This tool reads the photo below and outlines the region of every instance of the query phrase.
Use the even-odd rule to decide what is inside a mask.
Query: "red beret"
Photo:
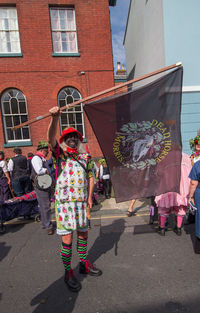
[[[82,143],[83,139],[82,134],[72,127],[68,127],[70,128],[65,129],[62,131],[62,135],[59,140],[59,143],[62,143],[64,139],[64,138],[67,134],[74,133],[78,134],[79,139]]]

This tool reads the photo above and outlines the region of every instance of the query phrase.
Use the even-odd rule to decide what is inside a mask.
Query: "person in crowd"
[[[43,228],[46,230],[48,235],[53,235],[54,231],[52,222],[51,221],[51,211],[50,207],[51,187],[43,189],[42,187],[38,186],[36,179],[37,179],[37,175],[41,175],[48,174],[48,171],[46,167],[46,159],[48,155],[49,152],[48,147],[48,143],[42,141],[38,143],[36,155],[33,157],[31,161],[32,165],[32,171],[31,176],[39,205],[39,207],[41,218]]]
[[[50,202],[55,202],[55,189],[56,181],[55,176],[56,172],[53,161],[52,157],[51,157],[47,160],[46,165],[46,167],[48,171],[48,172],[52,179],[51,192],[51,197]]]
[[[32,170],[32,166],[31,161],[34,155],[32,152],[29,152],[27,155],[27,167],[29,176],[31,177]],[[31,179],[31,190],[33,190],[33,183]]]
[[[32,152],[29,152],[27,155],[27,162],[28,174],[31,175],[32,171],[32,166],[31,161],[34,155]]]
[[[156,219],[158,214],[158,210],[157,206],[155,202],[155,196],[151,196],[150,198],[151,204],[149,210],[149,214],[150,218],[149,220],[149,224],[153,224]],[[130,217],[136,215],[136,209],[135,211],[133,210],[135,202],[136,202],[136,199],[132,199],[129,206],[127,213],[127,216]]]
[[[193,204],[196,208],[197,209],[195,213],[195,235],[194,250],[196,254],[200,254],[200,160],[194,162],[194,164],[189,175],[190,180],[191,179],[190,183],[189,194],[188,202]],[[200,144],[199,142],[195,144],[198,145]]]
[[[197,135],[194,139],[190,139],[189,141],[190,147],[193,152],[190,157],[191,159],[192,165],[193,167],[194,163],[198,161],[199,159],[200,161],[200,130],[198,130]]]
[[[191,169],[191,162],[190,157],[186,154],[182,152],[181,172],[180,187],[180,194],[173,192],[169,192],[155,197],[155,201],[158,207],[158,211],[160,218],[160,223],[159,234],[163,236],[165,235],[165,227],[167,219],[173,210],[175,214],[176,218],[176,225],[174,229],[175,232],[179,237],[182,233],[181,227],[182,228],[183,217],[186,215],[188,202],[187,198],[189,193],[189,189],[190,181],[188,177]]]
[[[30,177],[28,173],[27,163],[27,159],[26,157],[22,155],[22,152],[21,148],[17,147],[13,149],[15,156],[11,158],[10,159],[8,163],[8,171],[10,172],[12,185],[13,191],[15,196],[19,197],[32,191],[32,189]]]
[[[97,165],[95,160],[94,159],[92,160],[93,164],[93,171],[94,183],[93,198],[93,203],[94,205],[98,205],[98,190],[97,185],[98,177],[99,169]]]
[[[94,179],[94,186],[92,196],[92,200],[93,206],[99,204],[97,198],[98,200],[98,191],[97,187],[98,173],[99,169],[97,165],[96,164],[95,160],[93,160],[95,159],[91,160],[92,171]],[[91,229],[91,222],[90,209],[91,208],[87,207],[88,226],[88,229]]]
[[[136,214],[133,212],[133,208],[136,201],[136,199],[132,199],[127,212],[127,216],[130,217]]]
[[[7,164],[5,160],[5,156],[3,151],[0,151],[0,201],[4,202],[4,201],[8,200],[11,196],[10,190],[10,186],[9,188],[11,182],[10,180],[10,176],[8,170]]]
[[[101,179],[100,178],[100,168],[103,161],[104,163],[104,159],[103,158],[99,158],[96,163],[97,167],[96,176],[96,183],[97,191],[98,195],[102,195],[104,194],[103,183]]]
[[[48,130],[48,141],[52,150],[52,154],[56,167],[56,190],[55,188],[56,208],[57,234],[62,236],[62,241],[60,253],[65,270],[64,280],[68,287],[71,291],[78,292],[81,288],[81,284],[75,277],[71,268],[72,248],[73,231],[77,231],[77,251],[80,259],[79,270],[80,274],[88,274],[94,276],[98,276],[102,274],[101,270],[94,267],[87,258],[88,225],[87,216],[87,207],[92,208],[92,195],[94,183],[91,162],[91,157],[86,153],[79,153],[79,145],[83,139],[81,133],[71,127],[63,130],[62,135],[59,140],[59,144],[57,143],[56,138],[57,127],[59,119],[60,111],[59,107],[54,107],[49,111],[52,116]]]
[[[52,177],[53,184],[55,185],[56,183],[56,179],[55,177],[56,173],[56,169],[55,169],[52,157],[50,157],[46,162],[46,167],[50,176]]]
[[[149,224],[153,224],[155,220],[156,222],[158,218],[158,208],[155,201],[155,196],[151,196],[150,198],[151,204],[149,209],[149,213],[150,217],[149,218]]]
[[[112,198],[111,197],[111,187],[110,172],[105,160],[106,159],[103,159],[100,166],[99,171],[99,175],[100,181],[104,182],[103,183],[103,186],[104,192],[106,199]]]

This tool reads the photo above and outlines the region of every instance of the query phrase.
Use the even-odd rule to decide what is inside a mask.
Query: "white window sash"
[[[63,112],[60,118],[60,126],[61,130],[66,127],[68,127],[73,124],[70,123],[71,119],[71,114],[74,126],[77,130],[78,126],[81,126],[84,139],[85,137],[85,127],[83,110],[83,106],[81,103],[79,106],[79,111],[75,111],[77,107],[70,108],[70,110],[65,110],[61,111]],[[73,99],[73,102],[80,100],[82,98],[81,95],[78,90],[72,87],[69,87],[70,90],[72,88],[70,95]],[[65,89],[69,88],[67,87],[66,87],[62,89],[58,95],[62,94],[62,98],[59,97],[61,96],[58,96],[58,105],[60,105],[59,100],[64,101],[65,101],[66,97],[66,94]],[[77,115],[80,114],[81,116],[81,122],[78,123],[77,119]],[[62,119],[63,121],[62,117],[65,113],[65,120],[63,123]]]
[[[3,7],[1,8],[0,6],[0,53],[20,53],[21,51],[20,43],[19,30],[18,25],[17,12],[16,8]]]
[[[9,139],[9,133],[14,125],[14,117],[16,118],[18,115],[20,124],[22,121],[21,117],[24,116],[28,117],[27,104],[26,99],[22,92],[16,89],[13,89],[14,93],[14,98],[16,98],[17,102],[17,113],[12,113],[11,108],[11,98],[9,93],[11,90],[6,91],[2,96],[1,101],[2,112],[3,118],[3,122],[6,140],[7,143],[12,142],[17,142],[30,141],[30,131],[28,126],[25,126],[22,128],[12,132],[13,138],[14,139]],[[24,113],[20,113],[20,102],[24,102],[26,112]],[[24,138],[23,131],[24,129],[28,129],[28,132],[29,138]],[[9,105],[9,109],[10,113],[5,113],[5,109],[4,105],[6,101],[6,105]],[[11,126],[7,124],[6,123],[6,117],[10,117],[11,119]],[[21,135],[19,137],[21,138],[18,138],[17,134]],[[6,99],[5,100],[5,95],[7,95]]]
[[[64,9],[51,8],[50,10],[51,22],[52,36],[53,44],[53,51],[56,53],[77,53],[78,51],[77,36],[76,27],[75,14],[75,10],[73,9]],[[72,18],[69,21],[69,17],[71,13]],[[65,24],[65,27],[61,27],[61,26]],[[65,41],[63,38],[66,37]]]

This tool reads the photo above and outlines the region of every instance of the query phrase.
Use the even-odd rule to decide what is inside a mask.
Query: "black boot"
[[[81,262],[80,261],[79,272],[82,274],[87,274],[93,276],[98,276],[102,275],[102,271],[101,270],[94,267],[89,261],[90,260],[86,260]]]
[[[182,229],[177,227],[174,229],[174,232],[178,235],[176,236],[181,236],[182,234]]]
[[[80,282],[78,281],[74,275],[73,271],[71,268],[68,272],[66,269],[65,273],[64,280],[70,290],[74,292],[78,292],[81,288],[82,287]]]
[[[195,238],[194,247],[194,251],[196,254],[200,254],[200,238],[196,237]]]
[[[165,228],[163,228],[159,227],[158,232],[159,235],[164,236],[165,236]]]

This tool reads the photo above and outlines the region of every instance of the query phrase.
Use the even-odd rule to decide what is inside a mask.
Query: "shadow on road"
[[[21,222],[16,224],[12,223],[14,224],[9,224],[3,225],[3,231],[1,232],[1,236],[2,236],[7,233],[13,233],[17,232],[23,228],[25,223],[26,222]]]
[[[0,262],[7,256],[11,248],[11,246],[6,246],[6,243],[4,242],[0,242]]]
[[[133,234],[136,235],[148,233],[154,233],[158,230],[155,229],[155,225],[146,224],[142,224],[140,225],[136,225],[134,226],[134,230]]]
[[[38,305],[32,313],[61,313],[65,312],[70,313],[73,311],[77,298],[79,294],[69,291],[67,287],[64,282],[63,277],[62,277],[56,281],[45,290],[32,299],[31,306]],[[115,220],[112,224],[107,225],[100,228],[100,233],[92,246],[88,252],[88,259],[93,263],[97,260],[104,254],[106,254],[109,250],[113,249],[116,256],[118,252],[118,243],[122,234],[123,234],[125,227],[125,223],[124,219]],[[87,277],[83,275],[81,276],[78,272],[78,264],[74,271],[79,281],[82,281]],[[97,280],[98,278],[93,277]]]
[[[190,223],[192,224],[184,225],[184,230],[188,236],[189,234],[190,236],[193,247],[193,251],[194,250],[195,238],[195,225],[194,223]]]
[[[106,312],[100,312],[103,313],[135,313],[133,312],[140,313],[199,313],[199,309],[200,303],[199,299],[193,298],[194,299],[189,298],[191,299],[185,299],[184,303],[182,302],[174,301],[162,302],[164,303],[155,305],[157,304],[151,305],[153,304],[145,305],[143,308],[142,306],[138,307],[130,308],[132,307],[121,308],[117,308],[113,310],[112,309]]]

